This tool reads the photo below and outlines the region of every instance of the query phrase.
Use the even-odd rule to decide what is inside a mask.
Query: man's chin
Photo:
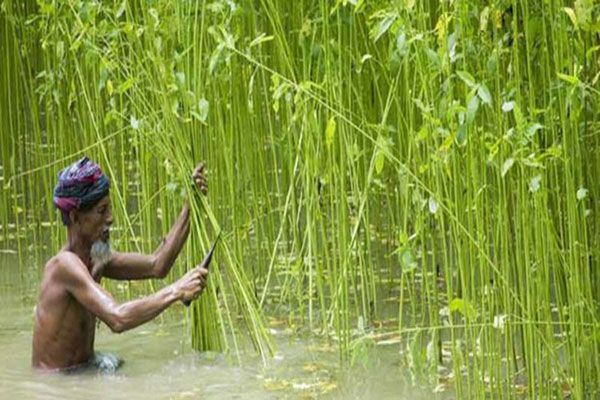
[[[110,244],[109,239],[105,240],[98,240],[93,243],[91,248],[90,253],[91,260],[93,265],[104,265],[109,262],[111,253]]]

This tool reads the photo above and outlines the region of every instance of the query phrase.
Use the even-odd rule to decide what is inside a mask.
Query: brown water
[[[339,367],[336,349],[323,339],[302,338],[285,329],[273,329],[277,353],[266,368],[250,350],[242,356],[242,367],[221,354],[199,353],[191,351],[181,319],[183,307],[178,306],[163,313],[163,318],[119,335],[113,333],[103,325],[97,330],[96,351],[116,353],[126,362],[115,374],[102,374],[90,371],[71,375],[35,372],[30,366],[30,357],[33,314],[39,278],[37,267],[20,268],[15,256],[0,253],[0,399],[195,399],[309,399],[313,398],[336,399],[429,399],[442,398],[440,394],[432,394],[430,390],[415,388],[401,365],[397,346],[377,346],[368,353],[368,367],[359,366],[343,369]]]

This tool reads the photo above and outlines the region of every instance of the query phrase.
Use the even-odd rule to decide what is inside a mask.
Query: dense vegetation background
[[[32,252],[41,258],[59,247],[65,235],[50,199],[57,171],[84,153],[98,161],[110,176],[118,231],[115,248],[151,251],[176,217],[184,196],[194,205],[194,231],[179,271],[198,261],[219,228],[227,234],[217,254],[222,270],[212,276],[211,292],[195,305],[191,321],[194,348],[236,350],[243,335],[267,358],[271,348],[265,315],[285,315],[294,330],[327,336],[339,346],[341,360],[356,362],[368,357],[368,347],[383,343],[394,347],[416,377],[454,386],[458,396],[494,397],[524,394],[530,397],[590,399],[600,394],[599,262],[600,137],[597,114],[600,42],[598,5],[593,0],[456,0],[438,1],[282,0],[6,1],[0,1],[0,112],[1,154],[0,237],[23,256]],[[188,192],[187,180],[196,161],[206,160],[210,171],[210,195],[205,201]],[[131,284],[129,295],[148,289]]]

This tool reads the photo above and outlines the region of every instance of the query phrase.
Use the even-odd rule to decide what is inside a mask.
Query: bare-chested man
[[[59,182],[54,191],[54,203],[60,211],[68,232],[68,241],[57,255],[51,258],[46,264],[41,285],[41,290],[35,313],[32,359],[33,366],[45,370],[62,370],[98,363],[94,353],[95,322],[98,317],[115,332],[123,332],[151,320],[172,304],[180,300],[186,302],[198,297],[204,287],[207,274],[207,269],[196,267],[174,283],[147,297],[119,304],[113,298],[100,284],[102,277],[121,280],[133,280],[151,278],[164,278],[169,272],[189,233],[189,205],[185,204],[176,222],[163,242],[152,255],[111,251],[109,244],[110,227],[113,221],[109,196],[109,180],[95,163],[84,157],[73,164],[59,174]],[[207,188],[203,163],[193,171],[192,178],[196,186],[206,195]],[[116,367],[115,360],[108,359],[107,364],[112,368]]]

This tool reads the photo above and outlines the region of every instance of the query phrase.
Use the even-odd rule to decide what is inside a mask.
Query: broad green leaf
[[[374,35],[374,42],[375,42],[384,34],[388,31],[391,26],[395,21],[397,17],[397,15],[393,14],[391,14],[382,19],[377,26],[377,29],[375,34]]]
[[[476,82],[473,76],[469,73],[465,71],[457,71],[457,75],[470,87],[472,88],[476,86]]]
[[[533,193],[537,192],[539,190],[542,177],[539,173],[538,175],[537,175],[531,179],[529,187],[529,191]]]
[[[490,10],[489,6],[487,6],[481,11],[479,21],[480,19],[480,31],[485,32],[487,29],[489,18]]]
[[[123,0],[120,4],[115,14],[115,18],[118,19],[122,16],[126,9],[127,1],[128,0]]]
[[[513,165],[515,160],[512,158],[508,158],[503,164],[501,172],[502,177],[506,177],[505,176],[509,170]]]
[[[209,103],[205,98],[201,98],[198,102],[198,112],[199,118],[201,122],[205,123],[207,119],[209,111]]]
[[[132,77],[130,77],[118,87],[118,92],[122,94],[123,93],[133,86],[134,82],[134,78]]]
[[[568,16],[576,29],[579,29],[579,25],[578,22],[577,17],[574,10],[572,8],[568,7],[564,7],[563,10]]]
[[[580,83],[579,79],[575,76],[568,75],[560,73],[557,72],[557,75],[560,79],[565,81],[573,85],[577,85]]]
[[[130,123],[133,130],[137,130],[139,126],[139,122],[136,117],[132,115],[130,119]]]
[[[404,272],[408,272],[413,270],[417,268],[417,263],[413,254],[412,250],[409,248],[404,248],[401,252],[401,265],[403,269]]]
[[[468,104],[466,117],[467,124],[472,124],[476,116],[477,111],[479,107],[479,100],[478,96],[473,96],[469,102]]]
[[[525,131],[525,135],[528,136],[532,136],[539,130],[543,128],[543,127],[541,124],[537,123],[532,123],[534,124],[530,124]]]
[[[586,197],[588,193],[588,189],[582,187],[580,188],[579,188],[576,194],[577,200],[582,200]]]
[[[493,104],[492,103],[492,98],[490,93],[489,90],[485,84],[480,84],[478,88],[477,93],[480,99],[485,103],[489,105]]]
[[[449,307],[450,312],[457,311],[461,314],[466,318],[470,320],[476,319],[478,315],[477,311],[470,302],[467,301],[460,298],[455,298],[450,302]]]
[[[437,202],[436,201],[433,197],[430,197],[428,202],[429,208],[431,214],[436,214],[438,210],[439,207]]]
[[[508,112],[512,111],[514,107],[514,102],[512,101],[508,101],[510,102],[504,102],[502,105],[502,111],[504,112]]]

